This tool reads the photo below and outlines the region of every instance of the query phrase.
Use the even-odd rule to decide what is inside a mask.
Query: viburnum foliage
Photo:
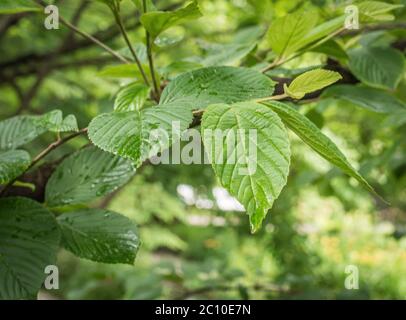
[[[67,42],[56,51],[56,55],[69,50],[70,40],[77,36],[76,46],[96,45],[100,50],[100,59],[109,59],[109,65],[94,75],[96,81],[98,76],[132,79],[123,84],[104,113],[96,114],[87,126],[79,127],[76,114],[64,114],[59,108],[44,114],[32,114],[23,109],[15,116],[0,121],[0,299],[35,298],[45,278],[44,268],[55,263],[58,250],[63,247],[79,257],[103,263],[133,263],[141,242],[137,228],[131,220],[119,213],[90,206],[92,200],[111,195],[130,180],[142,167],[150,165],[149,159],[171,147],[172,140],[152,142],[150,132],[157,128],[170,132],[174,122],[179,123],[181,132],[195,127],[199,130],[246,130],[242,139],[235,140],[234,149],[241,151],[240,157],[249,157],[248,150],[238,145],[249,141],[249,130],[256,130],[256,171],[247,175],[239,175],[240,163],[216,163],[216,152],[210,152],[212,168],[221,185],[244,206],[253,233],[257,232],[288,181],[291,168],[291,139],[299,138],[319,155],[341,170],[379,201],[384,201],[366,179],[360,174],[344,152],[319,128],[316,121],[303,113],[303,106],[315,100],[340,99],[385,116],[389,115],[400,121],[406,122],[406,104],[395,93],[405,73],[404,40],[396,38],[386,41],[371,38],[359,43],[357,36],[362,30],[386,28],[393,24],[394,15],[401,6],[377,1],[359,1],[354,4],[358,9],[359,29],[347,27],[348,13],[343,5],[323,15],[315,5],[299,6],[289,14],[265,19],[235,32],[234,41],[208,46],[205,55],[158,63],[166,45],[178,42],[177,28],[205,16],[196,1],[164,7],[150,0],[94,0],[90,5],[101,6],[100,2],[108,7],[116,27],[95,35],[87,33],[75,24],[75,16],[68,20],[59,11],[59,27],[67,32]],[[38,24],[48,16],[43,10],[49,3],[27,0],[1,0],[0,13],[11,21],[38,16]],[[84,135],[89,139],[87,144],[51,163],[45,158],[66,143]],[[325,63],[305,69],[291,69],[289,63],[310,52],[325,54]],[[37,155],[28,153],[24,146],[48,132],[55,133],[55,141],[47,146],[41,146]],[[127,48],[121,48],[105,39],[111,32],[119,32]],[[10,65],[5,60],[0,76],[12,80],[13,75],[7,72]],[[22,67],[18,72],[27,73],[36,65],[25,65],[23,59],[16,63]],[[205,148],[212,147],[212,138],[202,135]],[[124,9],[131,6],[138,13],[128,17]],[[40,179],[26,179],[46,168]],[[137,29],[137,38],[128,34]],[[60,32],[44,29],[44,38],[48,32]],[[253,1],[261,9],[261,1]],[[52,55],[45,57],[52,64]]]

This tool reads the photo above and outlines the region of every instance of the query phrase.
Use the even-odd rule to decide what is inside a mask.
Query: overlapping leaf
[[[89,126],[89,137],[95,145],[104,150],[133,160],[138,167],[145,160],[169,147],[172,143],[172,126],[179,124],[180,133],[187,128],[191,122],[193,117],[190,108],[180,104],[165,104],[139,111],[107,113],[100,115],[92,120]]]
[[[218,104],[210,105],[204,114],[202,122],[202,131],[204,144],[215,172],[223,186],[243,204],[250,218],[252,232],[258,231],[268,211],[286,183],[289,170],[290,158],[290,145],[286,130],[278,115],[265,106],[252,102],[243,102],[230,105],[224,104]]]
[[[350,51],[349,54],[349,65],[350,69],[357,78],[368,85],[380,88],[395,89],[404,75],[405,67],[405,58],[398,50],[388,47],[384,48],[371,46],[372,47],[364,47]]]
[[[383,90],[374,88],[364,87],[349,85],[335,85],[323,92],[323,97],[334,97],[348,101],[355,104],[355,105],[366,109],[372,111],[380,113],[389,113],[406,112],[406,104]]]
[[[269,107],[278,114],[286,125],[300,137],[303,141],[324,158],[345,172],[345,173],[354,178],[369,191],[375,194],[377,194],[369,184],[352,166],[348,161],[345,156],[331,140],[318,129],[316,125],[289,105],[277,102],[268,102],[264,104]]]
[[[5,184],[11,181],[16,178],[20,175],[27,169],[30,164],[31,160],[30,155],[26,151],[22,150],[8,150],[10,151],[0,152],[0,185]]]
[[[154,40],[160,33],[161,33],[171,27],[201,17],[201,13],[198,6],[197,2],[193,1],[193,2],[183,8],[173,11],[153,11],[145,13],[141,17],[141,22]]]
[[[98,75],[101,77],[113,78],[132,79],[137,79],[141,80],[143,79],[138,67],[134,62],[129,64],[123,64],[108,66],[99,71]],[[149,69],[147,64],[142,64],[143,68],[146,72],[147,75],[150,79],[151,73]],[[159,79],[160,77],[156,71],[156,78]]]
[[[144,85],[140,83],[134,82],[122,88],[117,95],[114,106],[114,110],[121,112],[122,111],[129,111],[140,110],[143,106],[148,97],[150,92],[150,88],[149,88]]]
[[[81,211],[65,213],[57,218],[62,234],[62,245],[77,256],[99,262],[108,263],[118,263],[133,264],[137,252],[140,245],[140,241],[137,229],[134,223],[126,217],[114,212],[100,209],[86,209]]]
[[[237,33],[231,42],[224,44],[225,43],[219,44],[218,43],[212,44],[206,44],[206,48],[207,52],[205,57],[201,61],[202,65],[207,66],[215,66],[236,65],[254,49],[259,41],[259,39],[263,32],[263,30],[257,26],[246,28]]]
[[[308,45],[316,42],[326,37],[330,36],[339,29],[343,27],[345,19],[344,15],[332,19],[318,25],[310,30],[302,39],[298,39],[297,47],[303,48]]]
[[[220,103],[233,103],[268,97],[273,94],[275,83],[266,76],[255,70],[245,68],[229,67],[209,67],[192,71],[181,75],[169,83],[162,94],[160,104],[183,104],[191,107],[191,109],[202,109],[211,104]]]
[[[127,182],[133,175],[135,171],[130,161],[121,158],[102,151],[94,147],[89,147],[81,150],[71,155],[60,164],[51,177],[48,182],[46,188],[45,200],[49,206],[58,206],[81,203],[103,196],[113,191]]]
[[[35,298],[46,276],[44,272],[45,267],[49,265],[55,264],[57,251],[59,246],[60,238],[60,233],[55,219],[50,212],[35,201],[25,198],[5,198],[0,200],[0,299],[26,299]]]
[[[54,110],[39,116],[17,116],[1,121],[0,122],[0,150],[9,150],[17,148],[32,141],[42,134],[48,131],[60,132],[71,131],[77,131],[78,129],[76,119],[73,115],[69,115],[64,119],[63,119],[61,110]]]
[[[44,128],[45,128],[49,131],[54,132],[60,132],[79,131],[77,121],[75,116],[71,114],[63,118],[62,111],[58,110],[54,110],[42,116],[40,122]]]
[[[135,112],[117,112],[101,115],[93,119],[89,127],[89,137],[95,145],[106,151],[134,160],[137,166],[147,159],[168,148],[172,143],[172,126],[178,120],[180,131],[186,130],[192,120],[192,110],[203,108],[212,103],[231,103],[250,100],[263,97],[271,96],[273,92],[274,82],[264,75],[254,70],[244,68],[226,67],[210,67],[189,72],[181,75],[169,83],[163,92],[158,106]]]
[[[46,132],[47,128],[40,123],[41,117],[33,116],[18,116],[1,121],[0,122],[0,150],[5,150],[14,149],[32,141],[40,135]]]
[[[303,40],[314,28],[317,22],[318,17],[317,12],[301,10],[277,19],[273,22],[268,31],[267,36],[270,45],[273,51],[280,57],[287,57],[307,44]]]
[[[379,1],[365,1],[358,4],[357,5],[360,16],[360,21],[363,22],[389,21],[394,19],[394,15],[390,12],[396,9],[403,7],[402,5],[392,4]]]

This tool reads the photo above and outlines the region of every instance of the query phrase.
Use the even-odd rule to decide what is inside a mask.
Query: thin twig
[[[31,163],[24,171],[24,172],[14,179],[7,184],[0,193],[0,196],[4,196],[10,187],[21,177],[32,168],[40,161],[50,153],[57,148],[76,137],[81,135],[87,132],[88,128],[84,128],[79,131],[72,134],[56,141],[52,143],[35,157]]]
[[[130,62],[129,61],[111,48],[91,35],[81,30],[61,16],[59,16],[59,20],[61,23],[80,35],[85,38],[96,44],[102,48],[116,58],[122,62],[127,64]],[[45,7],[46,6],[42,0],[37,0],[37,3],[43,7]]]
[[[274,68],[279,65],[280,60],[278,58],[276,59],[271,63],[261,70],[261,73],[265,73],[270,70]]]
[[[288,97],[288,95],[284,93],[284,94],[277,95],[263,98],[257,99],[254,101],[258,103],[267,101],[272,100],[282,100]]]
[[[346,30],[341,33],[341,36],[352,36],[357,35],[361,33],[365,33],[370,32],[384,30],[392,30],[396,29],[405,30],[406,28],[406,22],[394,22],[390,23],[376,24],[371,25],[367,25],[359,29],[356,29]]]
[[[149,81],[147,77],[140,61],[135,51],[135,50],[130,41],[124,25],[121,18],[119,13],[118,8],[111,8],[117,24],[128,47],[135,61],[144,81],[147,86],[150,86]]]
[[[113,56],[119,60],[124,63],[129,64],[129,61],[117,52],[97,39],[91,35],[79,29],[75,26],[63,18],[61,16],[60,19],[61,23],[79,34],[84,37],[93,42],[102,48]]]
[[[154,97],[157,102],[159,102],[160,98],[160,91],[157,80],[155,74],[154,63],[152,53],[151,38],[149,33],[146,28],[146,41],[147,53],[150,71],[154,88]],[[146,0],[143,0],[143,10],[145,14],[147,10]]]
[[[90,3],[92,3],[87,0],[82,0],[72,17],[71,22],[72,25],[78,25],[79,22],[84,12],[90,4]],[[70,31],[66,37],[64,42],[65,42],[66,45],[69,45],[74,39],[75,31],[71,29],[70,30]]]

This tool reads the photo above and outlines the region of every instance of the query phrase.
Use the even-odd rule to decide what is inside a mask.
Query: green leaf
[[[14,149],[19,147],[30,142],[36,138],[48,130],[42,125],[41,121],[41,117],[35,116],[17,116],[1,121],[0,122],[0,151],[5,150]]]
[[[338,60],[344,60],[348,59],[348,56],[346,52],[342,47],[337,41],[331,39],[319,45],[314,48],[311,49],[312,52],[317,52],[322,53],[330,57],[331,58],[335,58]]]
[[[202,131],[205,148],[217,176],[224,187],[243,204],[249,216],[252,232],[258,231],[268,211],[286,183],[289,170],[290,158],[290,145],[286,130],[279,117],[270,109],[262,105],[252,102],[243,102],[231,105],[223,104],[214,104],[209,106],[203,115],[202,124]],[[220,137],[216,134],[211,135],[209,130],[219,130]]]
[[[169,147],[172,143],[172,125],[175,121],[179,121],[180,132],[186,129],[192,121],[193,117],[190,109],[178,104],[171,105],[167,104],[141,110],[128,112],[118,112],[102,114],[92,120],[89,126],[89,137],[95,145],[104,150],[119,155],[123,157],[132,159],[137,167],[144,161]]]
[[[0,152],[0,185],[5,184],[11,181],[19,176],[27,169],[31,162],[30,155],[26,151],[20,150],[11,150],[4,152]]]
[[[194,109],[201,109],[206,107],[211,104],[220,103],[226,103],[228,104],[262,98],[271,96],[273,94],[275,83],[268,77],[257,71],[252,69],[232,67],[209,67],[192,71],[181,75],[169,83],[169,84],[164,90],[161,96],[160,104],[166,104],[166,103],[187,105]]]
[[[111,8],[112,9],[118,8],[120,3],[123,0],[96,0],[94,1],[99,2],[105,4]]]
[[[141,16],[141,22],[152,38],[153,40],[161,33],[171,27],[195,19],[200,18],[202,15],[199,9],[197,2],[193,1],[193,2],[183,8],[179,9],[175,11],[167,11],[169,12],[159,11],[147,12]]]
[[[397,128],[406,124],[406,109],[405,111],[394,114],[391,114],[385,121],[382,126],[385,127],[390,127]]]
[[[119,65],[109,66],[105,67],[100,71],[98,72],[98,76],[104,77],[119,78],[136,78],[140,75],[136,64],[121,64]]]
[[[122,88],[117,95],[114,106],[114,110],[119,111],[129,111],[140,110],[143,106],[148,97],[151,89],[142,84],[135,82]]]
[[[294,13],[285,15],[285,16],[274,20],[269,29],[267,34],[267,38],[272,49],[280,57],[287,57],[302,48],[307,43],[302,41],[316,25],[318,18],[316,11],[307,11],[301,10]]]
[[[118,263],[133,264],[140,244],[137,228],[133,222],[128,218],[117,213],[101,209],[87,209],[75,212],[70,212],[60,215],[57,219],[61,229],[62,235],[62,245],[67,249],[79,257],[103,263]]]
[[[0,5],[0,14],[16,14],[26,12],[31,12],[40,11],[40,7],[30,0],[1,0]]]
[[[342,170],[347,174],[355,179],[368,190],[374,194],[377,195],[373,188],[369,184],[352,166],[348,161],[345,156],[331,140],[319,130],[315,124],[314,124],[307,118],[289,105],[277,102],[266,102],[265,105],[269,107],[279,115],[287,126],[294,132],[307,144],[321,156]]]
[[[273,92],[274,82],[264,75],[254,70],[242,68],[224,67],[211,67],[197,70],[180,75],[167,86],[162,94],[160,104],[156,107],[136,112],[118,112],[101,115],[93,119],[89,127],[89,136],[95,145],[106,151],[134,160],[137,166],[147,159],[170,146],[172,142],[171,130],[173,121],[180,121],[180,131],[186,130],[192,120],[192,109],[203,108],[210,104],[223,102],[228,103],[250,100],[263,97],[271,96]],[[156,129],[160,129],[159,133],[165,133],[166,139],[156,139],[152,133]]]
[[[251,52],[256,47],[256,43],[232,43],[226,44],[216,45],[212,46],[206,57],[202,59],[201,64],[205,66],[235,65],[237,63]]]
[[[118,65],[108,66],[104,68],[98,72],[98,76],[102,77],[134,80],[134,78],[142,81],[143,78],[136,64],[122,64]],[[151,79],[151,74],[148,65],[142,64],[143,68],[145,71],[147,76]],[[155,71],[156,79],[160,79],[160,75]]]
[[[147,10],[145,11],[149,12],[152,11],[157,11],[157,9],[154,4],[152,0],[146,0],[146,4]],[[132,1],[136,7],[140,12],[144,12],[143,0],[132,0]]]
[[[357,4],[360,17],[360,22],[373,22],[386,21],[390,21],[394,19],[394,15],[389,12],[404,6],[400,5],[391,4],[383,2],[375,1],[365,1]]]
[[[48,131],[55,132],[62,132],[77,131],[79,130],[76,118],[74,115],[68,115],[64,120],[63,116],[62,111],[58,110],[53,110],[42,116],[40,122]]]
[[[406,104],[384,90],[373,88],[363,87],[351,85],[335,85],[323,92],[323,97],[333,97],[345,100],[368,110],[380,113],[394,113],[406,111]]]
[[[62,119],[62,112],[59,110],[54,110],[40,116],[17,116],[1,121],[0,122],[0,151],[5,150],[15,149],[32,141],[42,134],[48,131],[58,132],[73,131],[78,131],[77,121],[73,115],[69,115],[64,119]]]
[[[192,71],[193,70],[198,69],[203,67],[200,63],[182,60],[178,60],[180,61],[175,61],[166,66],[167,67],[160,68],[160,71],[164,77],[169,79],[171,80],[183,73]]]
[[[154,43],[157,47],[162,48],[173,46],[181,42],[185,37],[186,32],[184,27],[180,26],[175,26],[163,32],[158,36],[155,38]]]
[[[257,27],[259,26],[255,26],[253,27],[245,28],[237,33],[232,42],[224,44],[225,43],[217,44],[219,43],[212,44],[208,44],[207,53],[205,57],[201,61],[202,65],[207,66],[215,66],[234,65],[239,64],[239,62],[251,52],[253,51],[259,41],[259,39],[263,32],[262,28]]]
[[[311,29],[302,39],[298,39],[297,46],[303,48],[310,44],[314,43],[332,34],[340,29],[344,26],[345,18],[344,14],[343,15],[327,21]]]
[[[45,278],[44,270],[46,266],[55,264],[56,260],[56,255],[59,245],[60,237],[60,233],[55,219],[50,212],[35,201],[25,198],[5,198],[0,200],[0,299],[27,299],[35,297]]]
[[[405,69],[405,60],[400,51],[389,47],[385,48],[377,47],[363,47],[358,49],[352,50],[349,53],[349,66],[354,75],[361,81],[371,86],[386,89],[384,88],[395,90],[403,76]]]
[[[340,74],[336,72],[327,70],[320,69],[316,69],[304,73],[295,78],[288,87],[285,83],[284,88],[286,94],[295,99],[301,99],[307,94],[321,89],[334,83],[342,78]]]
[[[73,154],[64,160],[57,168],[49,180],[46,186],[45,199],[47,204],[52,207],[62,206],[62,205],[83,203],[105,195],[112,192],[129,181],[135,172],[135,170],[129,161],[102,151],[95,147],[89,147],[81,150]]]
[[[182,251],[187,249],[187,243],[183,240],[176,234],[172,231],[165,227],[161,226],[155,226],[143,226],[140,230],[144,248],[151,250],[156,250],[162,248],[167,248],[171,250],[178,251]]]
[[[139,60],[143,66],[148,63],[147,49],[145,44],[141,43],[142,42],[138,42],[133,44],[133,49],[134,49]],[[125,47],[117,51],[126,58],[131,61],[134,61],[134,58],[132,54],[130,49],[127,47]],[[137,64],[132,65],[136,68],[137,68]],[[128,64],[124,64],[125,67]]]
[[[58,127],[57,128],[58,131],[56,132],[64,132],[75,131],[75,132],[79,131],[79,130],[76,118],[72,113],[64,118],[60,126]]]

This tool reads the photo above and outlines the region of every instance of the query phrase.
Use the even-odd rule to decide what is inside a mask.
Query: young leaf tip
[[[294,99],[302,99],[306,94],[314,92],[322,89],[342,79],[342,76],[337,72],[329,70],[320,69],[316,69],[304,73],[295,78],[289,85],[284,84],[284,92],[289,96]]]

